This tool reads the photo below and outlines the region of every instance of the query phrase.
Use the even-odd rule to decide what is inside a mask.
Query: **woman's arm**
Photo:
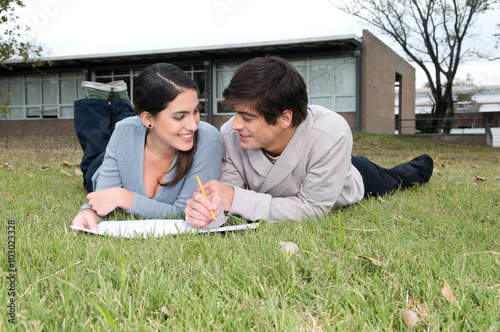
[[[84,205],[82,209],[89,208],[93,210],[99,216],[104,217],[118,207],[125,209],[129,209],[133,201],[134,193],[123,188],[120,172],[120,168],[117,156],[117,142],[123,129],[118,127],[111,137],[107,147],[103,163],[100,168],[97,180],[95,186],[95,191],[88,194],[87,199],[88,203]],[[132,150],[131,154],[136,155],[137,151]]]
[[[165,199],[170,194],[175,193],[175,197],[169,200],[174,202],[170,204],[148,198],[141,194],[135,193],[134,201],[131,208],[126,212],[150,218],[164,218],[170,216],[182,216],[186,206],[186,202],[193,194],[196,190],[198,186],[196,175],[199,176],[202,182],[206,182],[212,179],[217,179],[219,175],[223,151],[222,139],[216,128],[200,121],[199,128],[200,133],[197,150],[194,159],[192,167],[188,173],[176,186],[160,191]]]
[[[73,220],[72,222],[72,226],[75,226],[79,227],[93,230],[98,231],[98,228],[97,223],[99,220],[99,218],[92,210],[88,209],[84,209],[77,213],[77,214]]]
[[[91,207],[94,212],[101,217],[105,216],[117,208],[121,208],[125,210],[130,209],[134,200],[135,193],[122,188],[110,188],[108,189],[100,190],[88,194],[87,197],[88,203]]]

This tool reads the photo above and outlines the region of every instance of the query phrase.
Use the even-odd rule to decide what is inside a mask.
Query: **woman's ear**
[[[151,128],[152,126],[152,122],[153,118],[151,114],[150,113],[145,111],[140,114],[141,121],[146,127]]]
[[[291,126],[292,126],[293,112],[290,110],[286,110],[284,111],[283,111],[281,116],[279,117],[278,121],[282,129],[286,129]]]

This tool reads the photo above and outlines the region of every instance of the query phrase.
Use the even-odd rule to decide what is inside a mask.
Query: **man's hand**
[[[211,180],[206,183],[203,186],[208,199],[203,196],[199,187],[190,200],[186,200],[185,219],[191,226],[203,228],[210,224],[213,220],[210,211],[211,209],[217,217],[223,211],[229,211],[233,201],[234,195],[234,189],[215,180]]]
[[[97,214],[99,216],[103,217],[110,213],[118,207],[128,210],[131,208],[135,195],[131,192],[122,188],[111,188],[108,189],[97,191],[90,193],[87,196],[88,203]]]
[[[226,185],[216,180],[211,180],[204,184],[203,186],[209,200],[217,196],[219,196],[221,200],[218,204],[222,203],[224,211],[227,212],[229,211],[232,205],[234,197],[234,188]],[[201,192],[200,188],[197,188],[197,192]]]
[[[97,225],[99,218],[95,212],[89,209],[84,209],[79,212],[75,217],[72,222],[72,225],[75,226],[93,230],[95,231],[99,231],[99,229]]]

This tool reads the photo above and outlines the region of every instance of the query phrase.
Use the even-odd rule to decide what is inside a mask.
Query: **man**
[[[269,221],[294,220],[298,221],[325,215],[335,208],[356,203],[366,196],[375,196],[391,193],[400,188],[405,188],[428,182],[432,174],[433,162],[429,156],[423,154],[409,162],[390,169],[381,168],[363,157],[351,157],[353,143],[351,130],[343,117],[321,106],[307,105],[308,98],[304,80],[294,67],[283,59],[276,57],[263,57],[245,62],[235,73],[229,85],[223,92],[225,106],[232,107],[236,115],[221,127],[225,151],[219,181],[212,180],[204,184],[206,199],[198,189],[188,201],[185,211],[186,221],[196,227],[205,227],[213,221],[210,210],[217,216],[217,220],[208,227],[218,227],[227,220],[227,214],[239,215],[250,220],[262,219]]]

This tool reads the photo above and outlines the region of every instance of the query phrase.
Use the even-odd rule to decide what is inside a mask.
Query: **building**
[[[474,85],[469,74],[469,79],[465,82],[454,85],[452,90],[452,94],[454,102],[454,114],[452,118],[445,119],[450,127],[450,133],[444,136],[442,128],[440,133],[436,131],[436,119],[433,115],[434,101],[429,87],[416,90],[415,112],[415,116],[410,118],[400,117],[398,111],[398,92],[396,87],[395,102],[395,120],[398,128],[413,127],[416,134],[433,134],[434,138],[450,143],[472,145],[500,146],[500,86],[496,85],[480,86]]]
[[[455,112],[452,127],[454,132],[461,133],[465,133],[467,129],[483,129],[487,126],[492,127],[500,127],[500,86],[476,86],[471,82],[468,84],[456,85],[453,89],[453,97],[455,101]],[[425,88],[416,90],[416,110],[417,118],[425,119],[431,115],[433,104],[431,92],[429,88]]]
[[[483,134],[489,130],[497,130],[500,126],[500,86],[477,86],[470,82],[467,84],[460,84],[453,87],[453,98],[455,101],[455,108],[453,120],[451,122],[451,134]],[[430,89],[426,88],[416,90],[416,128],[417,132],[424,132],[428,131],[426,125],[431,117],[433,105]]]
[[[132,53],[93,55],[45,59],[47,64],[34,70],[30,65],[17,61],[8,62],[10,69],[0,69],[0,105],[4,105],[10,96],[10,112],[0,111],[0,135],[51,134],[74,134],[73,117],[73,101],[86,97],[79,84],[85,80],[108,82],[114,80],[124,80],[132,90],[135,77],[148,65],[159,62],[167,62],[178,65],[199,84],[202,118],[218,127],[232,116],[221,108],[222,92],[229,82],[236,68],[245,61],[258,56],[277,55],[289,60],[303,76],[307,84],[310,103],[324,106],[339,113],[346,119],[353,130],[376,133],[395,133],[394,114],[395,84],[398,88],[399,111],[406,118],[414,117],[415,101],[415,69],[369,31],[364,30],[362,36],[351,35],[234,45],[222,45],[202,48],[174,49]],[[401,133],[414,133],[414,128],[402,128]]]

